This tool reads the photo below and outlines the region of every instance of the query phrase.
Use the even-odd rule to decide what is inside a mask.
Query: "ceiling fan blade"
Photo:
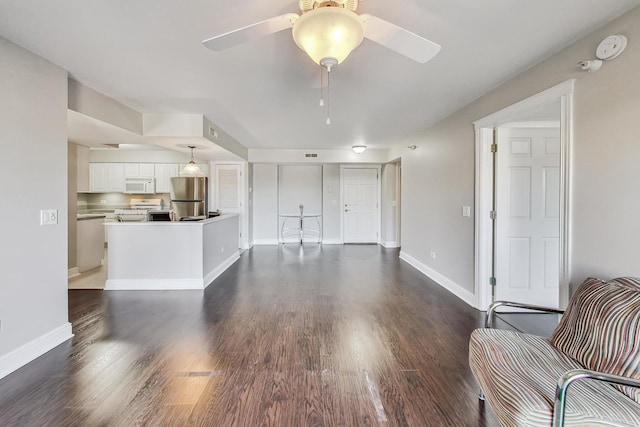
[[[207,39],[203,41],[204,46],[215,51],[221,51],[238,45],[250,41],[256,40],[263,37],[286,29],[292,28],[293,24],[299,15],[293,13],[289,13],[269,19]]]
[[[364,25],[364,36],[369,39],[377,43],[403,55],[419,63],[425,63],[432,59],[441,50],[441,46],[433,42],[415,34],[403,28],[371,15],[364,14],[361,15]]]

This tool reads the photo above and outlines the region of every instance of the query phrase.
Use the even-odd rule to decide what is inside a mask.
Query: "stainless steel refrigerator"
[[[171,184],[170,192],[171,202],[171,208],[173,212],[173,220],[178,221],[206,219],[208,210],[208,183],[206,177],[171,177]]]

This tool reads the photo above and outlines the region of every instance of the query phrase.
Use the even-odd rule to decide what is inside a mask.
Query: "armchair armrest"
[[[581,369],[574,369],[566,372],[558,381],[555,394],[555,401],[553,411],[553,416],[552,427],[560,427],[564,426],[564,422],[567,392],[570,385],[577,381],[585,379],[591,379],[606,382],[612,384],[635,387],[640,388],[640,380],[621,376],[594,371]]]
[[[485,328],[493,328],[493,320],[495,311],[498,307],[503,306],[521,308],[538,311],[552,313],[556,313],[560,314],[564,313],[564,310],[556,308],[540,306],[508,301],[495,301],[488,308],[485,320]]]

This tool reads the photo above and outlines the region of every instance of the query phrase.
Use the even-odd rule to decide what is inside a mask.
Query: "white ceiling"
[[[248,148],[347,148],[358,142],[373,148],[385,148],[426,127],[546,57],[640,3],[640,0],[547,0],[525,1],[503,0],[369,0],[360,4],[358,12],[378,16],[442,45],[442,50],[432,61],[421,65],[367,40],[332,72],[331,126],[325,124],[325,111],[318,106],[319,68],[294,44],[289,30],[217,54],[200,44],[203,39],[288,12],[297,12],[296,0],[191,0],[184,2],[165,0],[1,0],[0,5],[0,35],[44,57],[69,71],[72,78],[143,113],[202,113]]]

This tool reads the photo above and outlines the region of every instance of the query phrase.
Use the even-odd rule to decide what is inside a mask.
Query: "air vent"
[[[306,153],[305,156],[307,158],[316,158],[318,157],[317,153]]]
[[[209,136],[214,137],[212,138],[218,139],[218,135],[217,131],[210,126],[209,127]]]

